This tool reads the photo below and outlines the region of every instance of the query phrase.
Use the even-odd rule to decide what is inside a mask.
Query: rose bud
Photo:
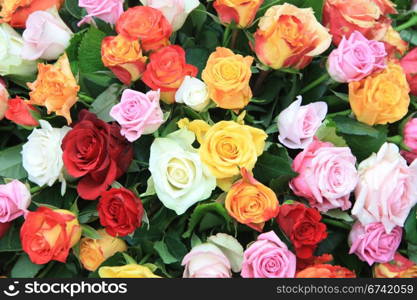
[[[241,169],[242,179],[233,184],[226,197],[225,206],[229,214],[240,223],[244,224],[260,232],[262,232],[265,222],[277,216],[279,209],[279,202],[274,192],[268,187],[257,181],[250,172],[249,172],[244,168]]]
[[[148,267],[136,264],[129,264],[124,266],[115,266],[111,267],[107,266],[101,267],[98,271],[100,278],[162,278],[154,274]]]
[[[101,51],[103,64],[111,70],[118,78],[122,82],[126,85],[129,85],[140,78],[145,70],[147,58],[143,56],[140,44],[138,40],[131,40],[121,35],[116,36],[108,36],[103,39]]]
[[[255,41],[254,45],[254,49],[261,62],[273,69],[288,68],[303,69],[311,62],[314,57],[321,54],[327,50],[331,43],[331,36],[326,29],[316,19],[312,8],[299,8],[291,4],[285,3],[286,4],[273,6],[269,8],[259,22],[259,27],[254,36]]]
[[[95,271],[104,261],[118,252],[123,252],[127,250],[127,244],[122,240],[108,235],[104,229],[97,230],[101,237],[100,239],[94,239],[85,237],[81,239],[80,248],[79,259],[84,268],[90,271]]]
[[[249,27],[252,23],[260,6],[263,4],[264,0],[249,0],[245,1],[237,0],[217,0],[212,4],[217,13],[219,17],[221,22],[227,25],[233,22],[241,28]]]
[[[31,202],[31,194],[26,185],[16,179],[8,183],[0,185],[0,223],[7,223],[16,219],[19,217],[28,213],[27,209]]]
[[[307,268],[301,271],[296,274],[296,278],[356,278],[355,273],[348,269],[341,266],[326,264],[319,264]]]
[[[83,8],[87,11],[87,15],[83,17],[83,19],[77,24],[80,26],[85,23],[91,23],[93,20],[93,18],[97,18],[111,24],[115,24],[123,12],[123,6],[124,0],[78,0],[78,7]]]
[[[56,211],[46,207],[39,207],[36,211],[28,213],[21,228],[20,235],[23,250],[27,253],[31,261],[36,264],[45,264],[53,260],[65,263],[71,247],[79,242],[81,235],[81,228],[76,216],[70,211],[60,209]]]
[[[34,116],[40,113],[35,107],[29,104],[30,101],[24,100],[17,96],[17,98],[9,99],[8,103],[8,107],[5,113],[5,118],[19,125],[30,127],[37,127],[39,124],[38,120]]]
[[[242,270],[241,275],[244,278],[293,278],[296,270],[296,257],[272,230],[271,232],[264,233],[258,236],[257,240],[253,243],[245,250]]]
[[[417,48],[414,48],[405,56],[401,59],[400,63],[406,75],[407,80],[412,94],[416,96],[417,96]]]
[[[394,259],[388,262],[376,264],[373,269],[374,278],[417,278],[417,266],[415,263],[401,255],[401,254],[397,252],[394,257]]]

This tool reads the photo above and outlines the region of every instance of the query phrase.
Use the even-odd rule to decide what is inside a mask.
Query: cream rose
[[[218,233],[218,234],[211,236],[207,238],[207,242],[213,244],[219,248],[228,259],[231,265],[232,270],[237,273],[241,271],[242,267],[243,257],[243,253],[244,249],[237,239],[230,235],[223,233]]]
[[[195,140],[195,135],[186,129],[182,129],[171,134],[164,138],[157,138],[153,143],[151,147],[149,167],[155,187],[156,193],[161,201],[166,207],[175,211],[178,215],[182,214],[192,205],[209,197],[216,186],[216,180],[204,166],[197,151],[191,146]]]
[[[208,90],[206,84],[202,81],[194,77],[186,76],[182,84],[176,93],[175,97],[176,103],[183,103],[195,110],[200,112],[204,110],[208,105],[210,101]]]

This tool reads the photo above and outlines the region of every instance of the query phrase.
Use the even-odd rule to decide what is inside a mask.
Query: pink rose
[[[7,184],[0,185],[0,223],[6,223],[11,221],[25,214],[29,205],[31,201],[31,195],[28,189],[24,184],[17,180],[14,180]]]
[[[376,222],[382,222],[387,232],[391,232],[395,226],[403,227],[405,221],[411,209],[417,202],[417,160],[408,167],[405,160],[399,153],[399,149],[395,144],[385,143],[380,149],[377,154],[373,154],[367,159],[361,162],[358,169],[359,175],[359,181],[355,191],[356,200],[351,213],[364,225]]]
[[[257,241],[253,243],[245,250],[241,276],[245,278],[292,278],[295,276],[296,266],[296,257],[279,238],[279,237],[272,231],[258,235]]]
[[[218,247],[214,245],[209,243],[205,243],[194,247],[183,259],[182,264],[185,268],[183,275],[183,278],[231,278],[231,265],[228,259]]]
[[[291,105],[280,113],[278,117],[279,141],[285,146],[292,149],[303,149],[312,142],[313,137],[320,126],[327,113],[327,104],[324,102],[317,102],[302,106],[301,105],[302,99],[300,95]]]
[[[121,125],[121,134],[127,138],[130,142],[133,142],[140,138],[141,135],[146,134],[150,134],[156,131],[163,122],[163,113],[160,107],[159,101],[160,97],[160,93],[155,91],[150,91],[146,94],[132,90],[127,89],[122,93],[121,102],[113,107],[110,112],[110,116],[116,120]]]
[[[5,82],[0,78],[0,122],[4,117],[8,107],[8,102],[9,96],[8,91],[7,91]]]
[[[410,151],[407,151],[403,150],[400,152],[402,156],[406,159],[408,163],[412,163],[417,156],[417,118],[412,118],[407,121],[407,122],[404,127],[403,132],[403,143],[408,147]]]
[[[347,40],[344,36],[337,49],[333,50],[329,56],[328,63],[328,71],[330,75],[335,81],[342,82],[347,82],[358,81],[366,77],[376,71],[386,67],[385,58],[387,55],[384,44],[380,42],[366,39],[359,31],[354,31]]]
[[[389,233],[386,232],[383,224],[379,222],[363,225],[359,222],[355,222],[349,235],[349,243],[351,246],[349,254],[355,253],[362,261],[366,261],[370,266],[376,262],[381,263],[389,262],[394,259],[394,255],[400,244],[402,239],[402,228],[397,226]]]
[[[24,43],[22,51],[22,58],[28,60],[35,60],[39,59],[54,60],[58,58],[65,50],[69,46],[72,35],[71,31],[60,17],[55,7],[47,11],[34,11],[29,17],[26,22],[26,28],[22,35]]]
[[[85,23],[90,23],[94,17],[95,17],[104,21],[111,24],[115,24],[123,12],[123,4],[124,0],[79,0],[78,4],[80,8],[85,8],[88,14],[77,24],[80,26]]]
[[[172,26],[174,31],[179,30],[184,24],[188,15],[197,7],[199,6],[200,2],[197,0],[140,0],[143,5],[151,7],[157,9],[162,12],[165,17]]]
[[[294,171],[300,174],[290,182],[290,187],[296,195],[303,197],[309,200],[310,205],[323,213],[331,209],[341,208],[343,210],[348,210],[351,206],[349,199],[350,193],[354,190],[358,180],[358,175],[355,167],[356,159],[352,154],[348,147],[336,147],[332,144],[327,142],[321,142],[315,137],[312,143],[303,151],[297,155],[292,164]]]

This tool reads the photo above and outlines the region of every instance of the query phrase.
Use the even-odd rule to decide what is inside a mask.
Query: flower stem
[[[261,70],[260,74],[259,74],[257,79],[255,83],[254,89],[254,94],[257,95],[259,91],[260,91],[263,83],[268,76],[271,72],[271,70]]]
[[[43,187],[39,186],[36,186],[30,189],[30,193],[32,194],[36,193],[40,191],[45,187],[41,186]]]
[[[396,27],[395,28],[396,31],[401,31],[406,29],[415,25],[417,25],[417,15],[415,15],[412,17],[406,22]]]
[[[343,222],[332,219],[327,218],[323,218],[322,221],[322,222],[326,224],[335,226],[336,227],[349,230],[351,229],[351,225],[348,224]]]
[[[391,143],[393,143],[397,145],[401,145],[401,144],[403,140],[402,136],[398,135],[390,137],[387,137],[387,141]]]
[[[232,34],[230,47],[231,49],[235,49],[236,47],[237,40],[239,32],[239,31],[236,27],[234,30],[233,28]]]
[[[305,87],[300,91],[300,94],[304,94],[309,91],[318,86],[324,82],[330,79],[330,77],[328,73],[326,73],[324,74],[315,80]]]

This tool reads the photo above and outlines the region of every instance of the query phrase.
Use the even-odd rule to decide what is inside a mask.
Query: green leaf
[[[154,244],[154,248],[157,252],[165,264],[170,264],[174,263],[178,261],[178,259],[173,256],[168,249],[167,245],[162,241],[159,241]]]
[[[7,233],[4,237],[0,239],[0,252],[17,252],[22,250],[22,248],[20,240],[20,228],[22,224],[22,223],[16,220],[11,227]]]
[[[70,62],[77,61],[78,59],[78,51],[79,47],[84,35],[86,32],[86,30],[82,30],[82,31],[75,33],[72,37],[70,41],[70,45],[67,47],[66,51],[68,58]]]
[[[88,225],[84,224],[81,224],[82,231],[82,235],[89,238],[94,239],[100,239],[102,238],[100,234],[92,227]]]
[[[102,41],[106,35],[105,33],[92,26],[91,26],[85,34],[80,44],[78,54],[80,71],[83,73],[93,73],[97,71],[103,70],[107,70],[104,66],[101,59],[101,45]]]
[[[370,126],[363,123],[357,121],[351,118],[343,116],[336,116],[331,119],[335,122],[337,129],[337,131],[342,134],[356,135],[373,137],[375,138],[379,136],[379,131],[376,129]]]
[[[318,256],[322,255],[326,253],[332,253],[341,243],[344,239],[346,234],[338,231],[334,231],[328,230],[328,237],[320,243],[319,244],[316,250],[315,255]]]
[[[203,26],[207,19],[206,7],[202,4],[200,2],[200,4],[196,9],[191,12],[190,17],[192,21],[193,27],[194,27],[196,32],[200,32]]]
[[[408,243],[407,252],[408,256],[410,260],[417,264],[417,246],[416,244]]]
[[[97,97],[111,85],[117,81],[114,77],[111,72],[103,71],[98,71],[94,73],[81,73],[79,82],[82,92],[84,92],[95,99]]]
[[[318,21],[321,22],[322,20],[323,8],[324,4],[324,0],[304,0],[304,3],[300,6],[298,7],[307,8],[311,7],[314,11],[314,13]]]
[[[106,260],[97,268],[95,272],[90,273],[89,278],[100,278],[98,272],[101,267],[108,266],[122,266],[126,264],[125,258],[123,254],[124,253],[119,252],[114,255],[110,257]]]
[[[411,243],[417,245],[417,205],[412,208],[405,222],[404,227],[406,235],[405,236],[406,240]]]
[[[91,106],[90,111],[96,114],[98,118],[106,122],[114,121],[110,115],[110,111],[113,106],[119,103],[120,94],[122,86],[116,83],[109,86],[103,93],[98,96]]]
[[[188,253],[188,249],[187,248],[181,240],[179,235],[175,234],[168,234],[164,240],[165,243],[170,252],[178,261],[182,261],[183,257]]]
[[[125,258],[126,264],[137,264],[137,262],[130,256],[126,253],[122,253],[123,257]]]
[[[203,243],[202,242],[200,238],[194,233],[193,233],[191,237],[191,248],[195,248],[194,247],[199,245]]]
[[[97,220],[98,216],[97,205],[97,201],[92,201],[92,203],[90,203],[81,210],[78,215],[78,219],[81,224],[84,224],[92,222],[96,220]]]
[[[325,142],[329,142],[336,146],[337,147],[346,147],[347,145],[345,140],[341,137],[337,135],[336,130],[336,125],[333,121],[327,120],[325,120],[325,121],[321,127],[320,127],[316,133],[317,138],[321,141]]]
[[[23,253],[19,258],[11,271],[11,277],[14,278],[34,278],[37,273],[45,266],[32,263],[26,253]]]
[[[208,49],[200,47],[195,47],[197,48],[190,48],[186,49],[186,60],[188,64],[191,64],[197,67],[199,71],[197,77],[201,78],[201,73],[205,67],[210,53]]]
[[[64,6],[64,8],[68,11],[70,15],[77,19],[81,19],[82,17],[82,8],[80,8],[78,4],[78,0],[66,0]]]
[[[20,179],[27,177],[27,173],[22,165],[22,157],[21,153],[22,149],[22,145],[12,147],[8,148],[0,152],[0,176],[9,178]]]
[[[354,220],[346,211],[342,211],[339,209],[333,209],[335,210],[330,210],[324,213],[323,214],[335,219],[342,220],[348,222],[353,222]]]

